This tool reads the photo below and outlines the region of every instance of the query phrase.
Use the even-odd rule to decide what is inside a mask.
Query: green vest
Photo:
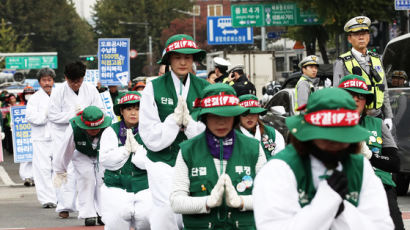
[[[98,156],[99,144],[99,139],[97,148],[93,149],[92,144],[92,143],[89,136],[86,132],[86,131],[82,129],[76,124],[75,123],[74,119],[71,119],[70,122],[71,125],[73,130],[74,141],[76,150],[90,157],[96,157]]]
[[[382,119],[374,117],[369,116],[365,116],[364,119],[360,119],[360,125],[365,128],[368,129],[371,134],[367,142],[367,144],[369,148],[373,153],[374,154],[382,155]],[[392,178],[392,174],[388,172],[375,168],[375,173],[381,180],[383,184],[389,185],[395,187],[396,187],[396,185],[393,180]]]
[[[372,108],[378,109],[382,107],[384,99],[384,87],[383,80],[385,75],[381,61],[378,55],[374,53],[369,52],[371,62],[374,68],[378,73],[381,78],[381,80],[377,82],[375,80],[371,81],[370,78],[362,68],[362,77],[365,79],[366,83],[375,96],[375,100],[376,104],[373,102],[365,108],[374,109]],[[352,72],[353,67],[359,67],[361,68],[359,63],[354,57],[350,51],[349,51],[339,56],[343,59],[345,66],[349,73],[353,73]],[[383,91],[379,88],[383,86]]]
[[[272,157],[272,152],[275,150],[276,146],[275,139],[276,141],[276,133],[274,128],[267,125],[264,125],[264,132],[265,133],[261,134],[261,139],[260,143],[265,153],[267,161],[268,160]]]
[[[148,188],[148,181],[147,174],[146,170],[142,170],[137,167],[131,162],[132,155],[131,153],[129,157],[123,167],[118,170],[114,171],[106,169],[104,173],[104,182],[107,187],[114,187],[123,189],[128,192],[137,193],[140,191]],[[117,135],[118,139],[118,146],[123,146],[119,138],[120,128],[120,122],[118,122],[111,125],[111,126]],[[135,136],[135,138],[139,144],[142,144],[142,141],[138,133]]]
[[[171,72],[167,72],[167,73],[160,77],[152,81],[153,88],[154,94],[154,98],[158,109],[158,113],[161,121],[163,123],[167,116],[173,113],[177,104],[178,100],[171,74]],[[179,150],[179,144],[183,141],[187,139],[184,133],[180,131],[173,143],[171,145],[160,151],[156,152],[147,149],[147,156],[151,161],[155,162],[160,161],[165,163],[173,167],[175,164],[177,154]],[[190,81],[190,85],[186,101],[188,108],[191,114],[193,110],[193,104],[196,98],[200,97],[200,92],[210,83],[193,75],[189,73]]]
[[[301,157],[296,151],[291,144],[286,146],[284,150],[275,155],[272,159],[278,159],[282,160],[288,164],[292,170],[296,178],[297,183],[297,187],[299,195],[299,204],[303,207],[309,204],[314,197],[316,192],[313,182],[310,159],[309,156]],[[342,161],[343,170],[346,174],[348,179],[348,193],[344,199],[351,203],[355,206],[357,206],[359,202],[359,197],[361,189],[363,176],[363,156],[360,154],[349,154],[350,157],[343,162]]]
[[[298,81],[295,87],[295,111],[299,106],[297,101],[298,95],[297,97],[298,93],[297,95],[298,89],[297,91],[298,86],[301,81],[307,81],[309,83],[310,89],[311,90],[310,93],[314,92],[314,86],[312,82],[307,79],[303,74]]]
[[[188,169],[190,184],[190,196],[195,197],[201,197],[210,195],[211,191],[218,181],[218,173],[216,169],[213,157],[210,153],[206,140],[205,131],[203,133],[187,141],[181,143],[181,152]],[[253,215],[253,211],[246,211],[242,212],[237,209],[230,208],[223,203],[220,207],[213,208],[209,214],[183,214],[184,229],[188,230],[193,229],[235,229],[252,230],[256,229]],[[235,189],[245,176],[250,177],[254,180],[256,173],[255,169],[259,154],[259,144],[256,139],[248,137],[236,130],[235,131],[236,138],[234,142],[233,153],[227,164],[225,173],[229,175]],[[238,192],[238,195],[251,195],[253,184],[242,192]]]

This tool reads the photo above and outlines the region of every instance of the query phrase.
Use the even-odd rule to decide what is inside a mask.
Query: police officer
[[[248,80],[244,71],[244,65],[240,64],[236,65],[228,71],[228,77],[223,80],[223,83],[226,83],[230,85],[234,88],[236,92],[238,97],[242,95],[249,94],[257,95],[256,94],[256,89],[253,83]]]
[[[295,109],[302,105],[306,104],[308,100],[309,95],[317,89],[319,83],[319,79],[315,79],[318,71],[319,65],[318,61],[319,59],[316,55],[311,55],[304,58],[298,65],[302,72],[302,75],[296,85],[295,90]]]
[[[393,116],[390,104],[389,95],[386,93],[387,87],[385,76],[380,57],[378,54],[369,51],[366,49],[370,39],[369,28],[371,22],[369,18],[365,16],[358,16],[346,22],[344,29],[348,34],[348,41],[353,46],[351,50],[339,56],[334,65],[333,84],[336,88],[338,86],[341,78],[349,74],[355,74],[363,77],[366,81],[366,83],[375,96],[372,103],[367,106],[370,115],[382,118],[384,115],[384,122],[391,131],[392,125],[392,118]]]
[[[219,57],[215,57],[214,59],[213,57],[213,61],[215,65],[215,72],[218,78],[214,80],[216,81],[214,82],[223,82],[224,79],[228,77],[228,71],[227,73],[228,68],[231,64],[231,63],[223,58]]]

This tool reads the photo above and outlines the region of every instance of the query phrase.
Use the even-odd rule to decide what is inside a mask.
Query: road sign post
[[[249,27],[245,28],[232,28],[232,21],[231,17],[225,16],[220,17],[207,17],[207,29],[208,45],[216,45],[239,44],[253,44],[253,29]]]

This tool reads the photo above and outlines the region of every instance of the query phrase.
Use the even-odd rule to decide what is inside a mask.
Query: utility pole
[[[180,10],[175,8],[172,9],[172,10],[177,12],[191,16],[193,16],[193,38],[195,42],[196,40],[196,31],[195,18],[196,14],[192,12]]]

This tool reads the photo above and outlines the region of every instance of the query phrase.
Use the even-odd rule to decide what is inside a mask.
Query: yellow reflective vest
[[[371,52],[368,52],[371,62],[372,66],[377,72],[382,80],[376,82],[376,79],[370,79],[370,78],[360,65],[356,59],[350,51],[349,51],[339,56],[343,61],[346,68],[351,74],[353,67],[357,67],[361,68],[362,72],[362,76],[365,80],[368,87],[370,91],[372,91],[375,96],[373,102],[365,108],[371,109],[376,108],[374,109],[379,109],[382,107],[384,99],[384,94],[385,86],[383,82],[385,75],[379,55]]]

